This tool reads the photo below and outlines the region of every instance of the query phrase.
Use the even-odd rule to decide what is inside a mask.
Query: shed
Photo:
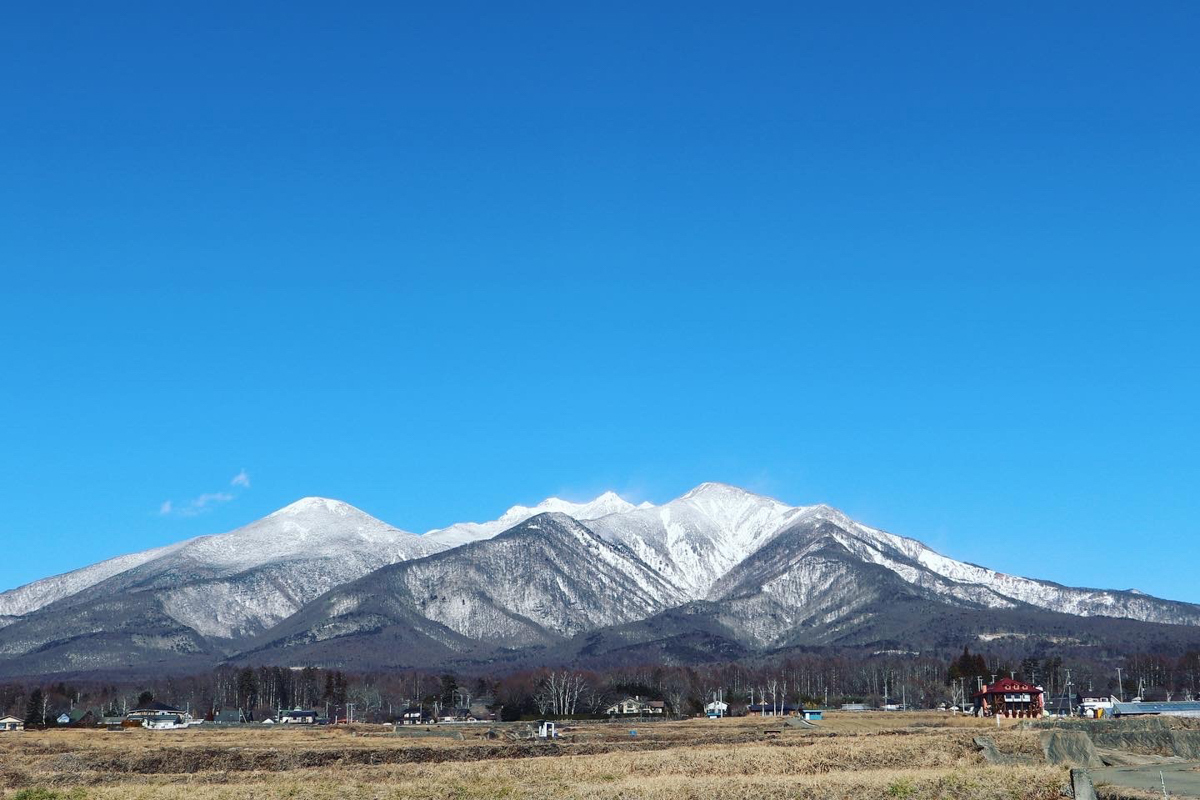
[[[7,716],[0,719],[0,732],[19,731],[24,731],[24,721],[13,716]]]

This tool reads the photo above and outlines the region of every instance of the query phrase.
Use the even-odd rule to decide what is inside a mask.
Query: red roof
[[[976,697],[994,694],[1025,693],[1032,694],[1040,694],[1044,692],[1038,686],[1009,678],[1004,678],[991,684],[984,686],[983,690],[973,694],[972,697]]]

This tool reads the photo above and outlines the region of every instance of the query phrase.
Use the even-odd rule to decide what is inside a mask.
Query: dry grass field
[[[182,732],[57,730],[0,736],[0,779],[4,800],[127,800],[187,797],[199,800],[273,798],[349,798],[403,800],[498,798],[559,798],[675,800],[679,798],[968,798],[1015,800],[1058,797],[1068,777],[1065,768],[1048,766],[988,766],[971,740],[981,732],[994,737],[1002,753],[1040,754],[1037,733],[970,719],[933,714],[833,714],[816,729],[791,729],[769,738],[764,733],[782,727],[771,720],[735,719],[628,724],[584,723],[568,726],[555,744],[510,738],[528,726],[498,726],[499,738],[487,739],[488,726],[455,726],[464,739],[393,736],[382,727],[190,729]]]

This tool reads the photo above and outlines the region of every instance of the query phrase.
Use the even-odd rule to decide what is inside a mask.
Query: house
[[[400,724],[405,725],[411,725],[428,724],[433,721],[432,717],[425,712],[420,706],[412,706],[405,709],[400,716]]]
[[[999,716],[1011,718],[1021,718],[1042,717],[1044,708],[1043,698],[1044,692],[1042,688],[1032,684],[1010,678],[1004,678],[993,683],[985,685],[981,690],[973,694],[974,710],[977,716]]]
[[[660,715],[665,714],[665,701],[644,701],[640,696],[628,697],[605,710],[605,714],[626,716],[635,715]]]
[[[1088,717],[1102,717],[1111,715],[1115,700],[1108,691],[1099,691],[1088,690],[1079,693],[1076,697],[1076,706],[1081,714]]]
[[[0,732],[19,731],[24,731],[24,721],[12,716],[7,716],[0,719]]]
[[[1114,702],[1112,713],[1114,717],[1135,716],[1167,716],[1200,717],[1200,702],[1192,701],[1178,701],[1174,702]]]
[[[232,709],[222,709],[214,715],[213,722],[221,724],[243,724],[249,721],[246,715],[240,709],[234,708]]]
[[[765,703],[763,704],[752,704],[748,706],[747,711],[748,716],[756,716],[765,717],[790,715],[796,713],[797,707],[784,703]]]
[[[96,724],[96,715],[95,711],[76,708],[59,714],[56,720],[57,724],[61,726],[84,726]]]
[[[289,724],[317,724],[318,720],[318,715],[315,710],[295,708],[291,710],[282,712],[279,719],[280,723]]]
[[[1074,696],[1065,694],[1044,698],[1043,711],[1053,717],[1065,717],[1078,713],[1078,708],[1076,700]]]
[[[146,704],[135,709],[128,714],[126,720],[127,724],[140,725],[145,728],[160,730],[186,727],[192,723],[191,715],[184,711],[166,704],[155,701]]]
[[[440,714],[439,721],[445,723],[454,723],[475,722],[479,721],[470,708],[462,707],[451,708],[443,709]]]
[[[185,715],[181,714],[173,716],[159,716],[143,720],[142,727],[153,730],[169,730],[189,727],[190,718]]]
[[[723,701],[715,700],[705,705],[705,713],[708,718],[721,718],[729,715],[729,705]]]

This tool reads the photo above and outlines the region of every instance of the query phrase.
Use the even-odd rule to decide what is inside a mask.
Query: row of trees
[[[136,706],[143,692],[202,717],[221,709],[236,708],[260,718],[284,708],[306,707],[339,717],[352,705],[357,719],[384,720],[398,718],[406,707],[418,705],[435,714],[449,708],[486,707],[506,719],[552,716],[597,715],[628,695],[663,701],[673,715],[702,713],[704,704],[719,692],[734,710],[756,702],[772,706],[833,706],[847,702],[905,702],[912,707],[933,707],[942,702],[961,700],[954,686],[973,690],[976,681],[1011,675],[1043,685],[1052,696],[1065,690],[1068,670],[1072,687],[1117,690],[1117,666],[1121,667],[1125,693],[1130,696],[1141,687],[1157,687],[1176,696],[1200,697],[1200,650],[1175,659],[1154,655],[1138,655],[1103,662],[1075,659],[1066,665],[1061,657],[1009,657],[965,651],[949,659],[900,653],[858,657],[846,654],[800,654],[778,659],[689,666],[620,667],[603,670],[525,670],[501,676],[441,674],[422,670],[355,674],[312,668],[298,670],[276,667],[223,667],[206,674],[132,684],[92,682],[0,685],[0,712],[42,721],[79,706],[102,714],[123,713]]]

